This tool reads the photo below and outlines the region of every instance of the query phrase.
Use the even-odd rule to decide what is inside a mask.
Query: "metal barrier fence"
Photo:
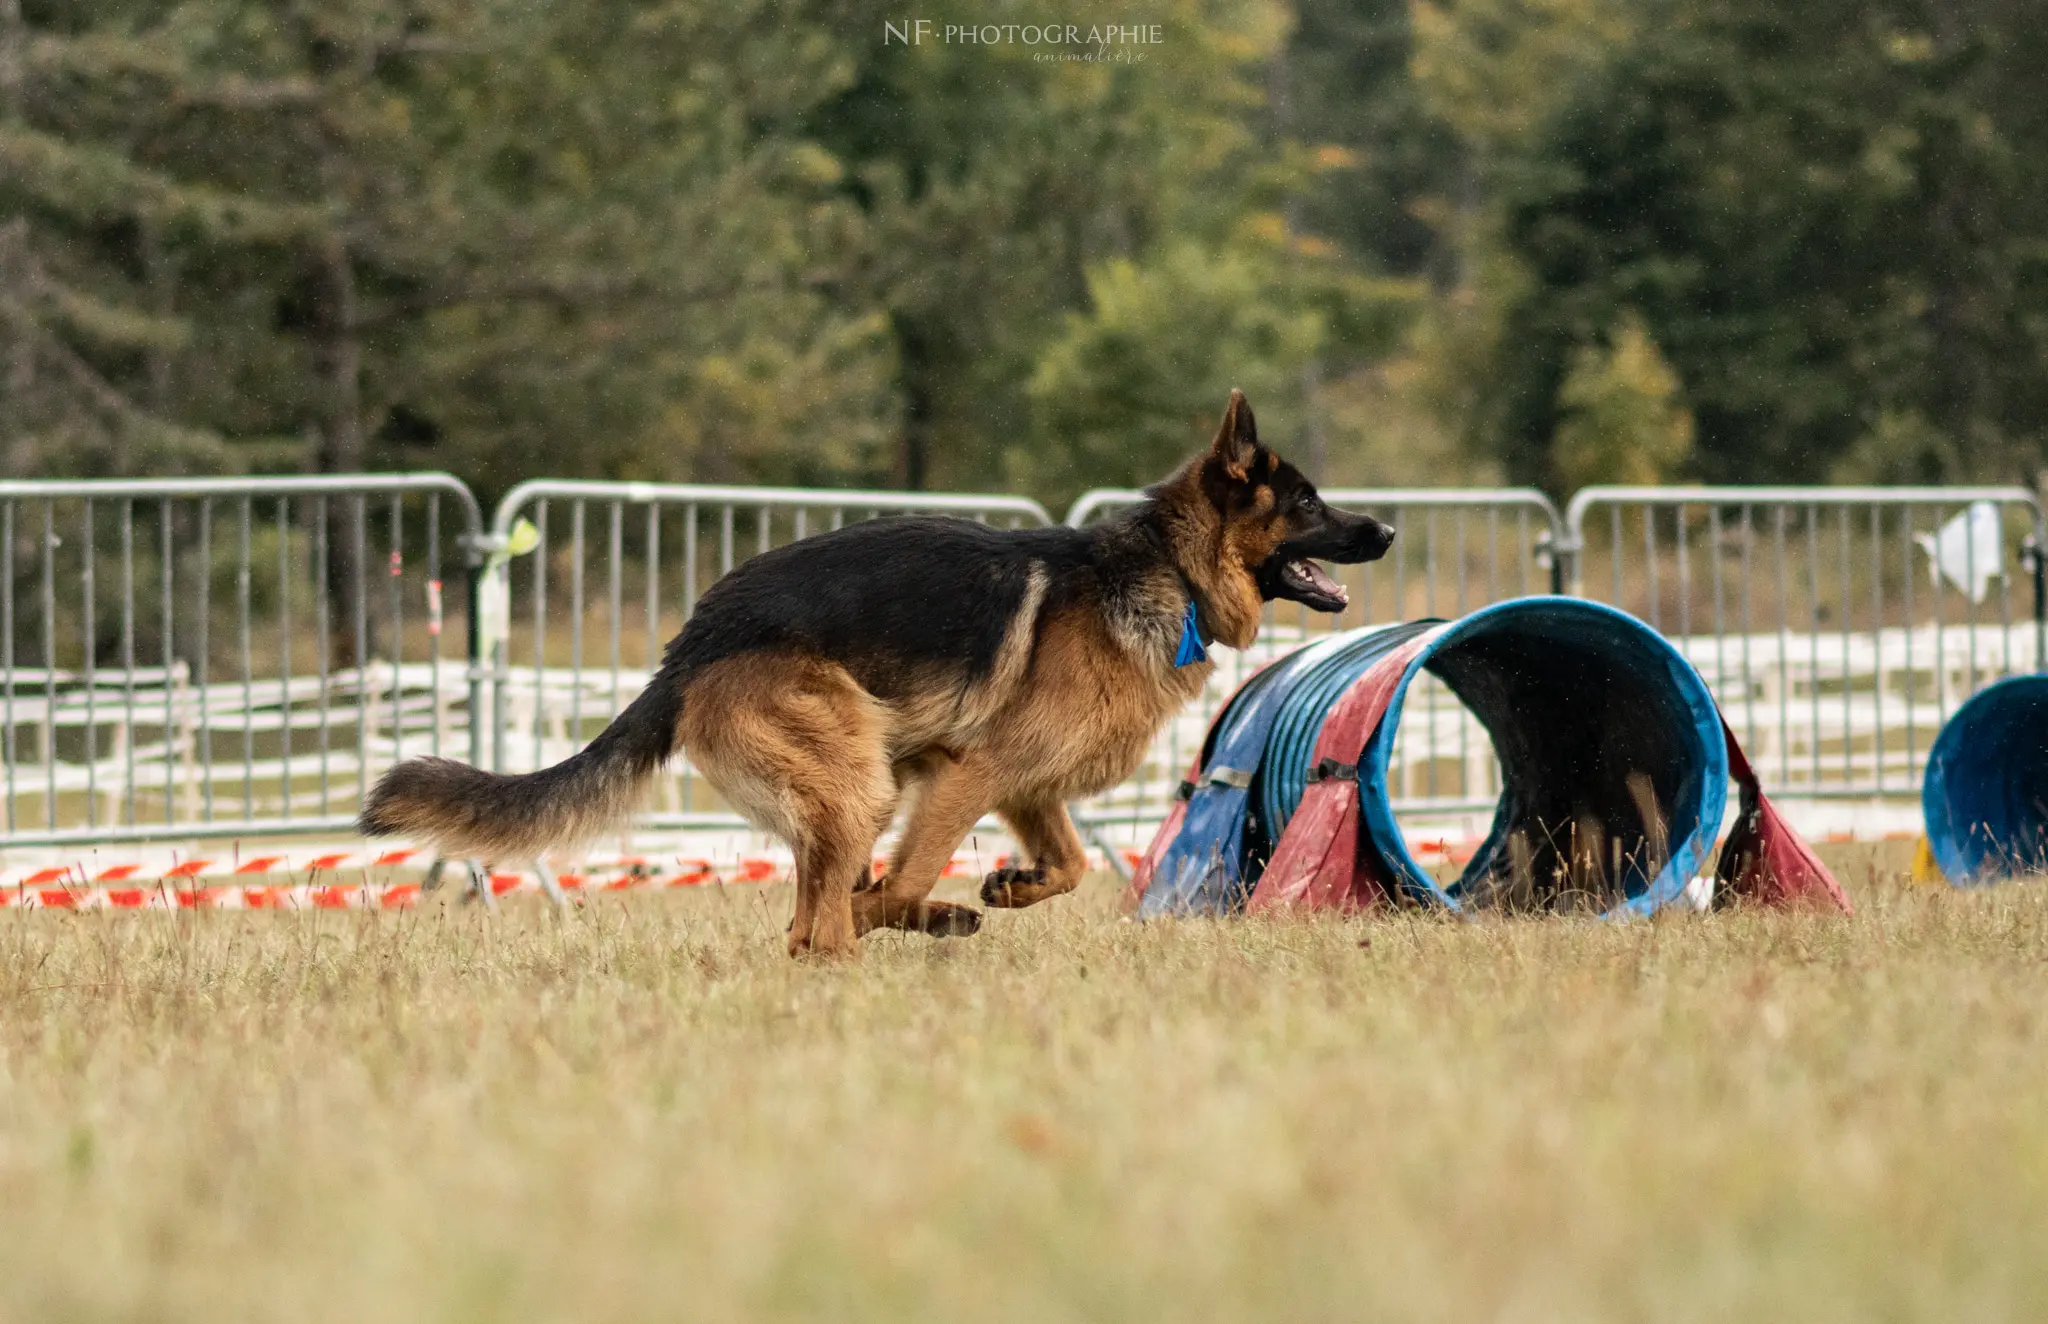
[[[1052,524],[1041,505],[1016,497],[548,481],[515,487],[486,526],[471,492],[448,475],[0,483],[0,726],[6,845],[347,832],[360,795],[383,766],[417,753],[447,753],[510,772],[545,766],[575,751],[636,694],[708,586],[746,557],[855,520],[910,512],[952,514],[1012,528]],[[1331,503],[1375,513],[1398,530],[1384,561],[1339,569],[1352,605],[1336,617],[1276,603],[1254,648],[1223,651],[1211,691],[1168,726],[1133,779],[1076,809],[1090,829],[1147,823],[1164,811],[1217,703],[1258,664],[1328,632],[1367,623],[1447,616],[1528,593],[1570,592],[1613,602],[1666,632],[1702,670],[1771,786],[1791,796],[1911,795],[1938,724],[1980,685],[2048,660],[2043,513],[2032,493],[2020,488],[1589,488],[1562,514],[1536,490],[1327,490]],[[1500,785],[1488,738],[1450,694],[1430,680],[1411,696],[1395,753],[1395,799],[1411,811],[1490,807]],[[737,827],[740,821],[685,763],[643,821],[656,828]],[[1065,523],[1083,527],[1143,499],[1137,491],[1101,490],[1079,499]]]
[[[1037,502],[1015,497],[540,480],[515,487],[499,504],[492,523],[493,556],[486,571],[483,651],[494,679],[492,767],[519,772],[553,764],[582,746],[640,691],[656,668],[664,645],[690,617],[700,594],[741,560],[803,537],[887,514],[947,514],[1008,528],[1050,526],[1053,520]],[[737,827],[743,824],[691,767],[684,753],[643,822],[656,827]],[[522,520],[531,526],[531,549],[512,556]]]
[[[1270,604],[1257,642],[1245,651],[1217,648],[1218,665],[1203,697],[1183,710],[1155,742],[1146,762],[1129,781],[1081,807],[1080,817],[1097,826],[1160,818],[1204,737],[1208,718],[1248,674],[1276,657],[1334,631],[1434,616],[1454,617],[1496,601],[1560,590],[1564,563],[1553,554],[1566,528],[1553,503],[1535,489],[1320,489],[1331,505],[1372,514],[1394,527],[1397,535],[1385,558],[1366,565],[1328,567],[1349,592],[1351,606],[1341,613],[1324,615],[1293,604]],[[1392,758],[1390,781],[1397,801],[1411,807],[1442,810],[1490,808],[1500,792],[1499,771],[1490,740],[1474,718],[1434,677],[1424,676],[1411,692]],[[1078,528],[1144,500],[1137,490],[1101,490],[1087,492],[1071,509],[1066,522]]]
[[[2042,579],[2043,515],[2034,494],[2023,488],[1931,488],[1593,487],[1569,502],[1563,555],[1570,591],[1623,607],[1670,636],[1707,679],[1767,785],[1784,795],[1826,797],[1918,794],[1926,751],[1942,722],[1962,700],[1992,679],[2042,666],[2048,617]]]
[[[379,768],[418,752],[481,755],[480,678],[470,666],[468,567],[483,529],[480,508],[466,486],[446,475],[0,482],[0,737],[7,844],[32,845],[348,830],[361,795]],[[456,592],[443,593],[445,573],[456,575]]]

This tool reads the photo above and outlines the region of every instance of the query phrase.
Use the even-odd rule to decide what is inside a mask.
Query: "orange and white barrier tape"
[[[162,851],[114,861],[94,859],[0,870],[0,909],[276,910],[408,908],[421,901],[433,855],[417,848],[277,851],[243,857],[236,851],[188,857]],[[792,864],[787,853],[762,853],[720,861],[686,856],[623,856],[590,860],[576,870],[556,873],[555,884],[570,897],[703,886],[773,883],[789,878]],[[488,883],[494,896],[543,891],[539,876],[528,870],[491,872]],[[1008,862],[1009,855],[957,854],[943,873],[948,877],[971,877]],[[439,882],[442,888],[459,892],[470,886],[466,863],[450,860]],[[877,875],[886,870],[886,857],[874,861]]]

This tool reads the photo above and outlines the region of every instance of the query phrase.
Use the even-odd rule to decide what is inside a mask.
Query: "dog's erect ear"
[[[1233,480],[1244,480],[1260,448],[1253,413],[1243,392],[1233,389],[1220,427],[1212,446],[1213,453],[1222,463]]]

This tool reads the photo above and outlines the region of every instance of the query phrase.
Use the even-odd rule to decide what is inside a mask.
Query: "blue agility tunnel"
[[[1202,756],[1200,773],[1181,790],[1186,803],[1182,829],[1154,865],[1152,885],[1143,892],[1137,910],[1141,917],[1177,912],[1228,913],[1242,909],[1274,835],[1258,836],[1259,821],[1250,811],[1255,785],[1276,766],[1268,748],[1333,697],[1332,690],[1436,623],[1421,623],[1334,634],[1273,663],[1243,684],[1211,726]]]
[[[2021,874],[2048,872],[2048,675],[2016,676],[1987,687],[1962,705],[1940,731],[1930,752],[1923,785],[1923,809],[1929,849],[1944,875],[1956,885],[1977,885]]]
[[[1727,805],[1731,748],[1711,694],[1695,669],[1658,632],[1616,609],[1577,599],[1544,596],[1499,603],[1451,623],[1421,622],[1347,632],[1299,650],[1254,677],[1217,717],[1182,814],[1167,821],[1134,885],[1138,914],[1224,913],[1275,906],[1362,906],[1393,899],[1457,910],[1489,905],[1644,914],[1677,900],[1706,866]],[[1407,850],[1387,786],[1391,756],[1409,689],[1424,670],[1440,678],[1488,731],[1501,764],[1503,789],[1491,830],[1460,877],[1442,884]]]

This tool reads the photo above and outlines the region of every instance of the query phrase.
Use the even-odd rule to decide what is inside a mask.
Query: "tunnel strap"
[[[1311,784],[1329,780],[1356,781],[1358,777],[1358,766],[1354,763],[1344,763],[1330,757],[1324,757],[1310,770],[1307,779]]]
[[[1204,778],[1209,784],[1240,789],[1249,788],[1254,775],[1252,770],[1222,766],[1210,769]]]

